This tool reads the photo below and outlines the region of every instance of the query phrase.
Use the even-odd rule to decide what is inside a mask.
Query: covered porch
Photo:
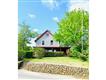
[[[47,51],[45,52],[64,52],[65,55],[68,55],[69,53],[70,47],[40,47],[43,48]]]

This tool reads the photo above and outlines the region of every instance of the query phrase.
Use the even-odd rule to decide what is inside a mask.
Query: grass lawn
[[[55,63],[64,64],[77,66],[88,67],[89,66],[89,62],[87,61],[82,61],[82,60],[70,57],[45,57],[41,59],[37,59],[33,58],[27,59],[26,58],[23,60],[27,61],[38,62],[42,62]]]

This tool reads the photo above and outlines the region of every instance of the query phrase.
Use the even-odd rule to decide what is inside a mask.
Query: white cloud
[[[38,32],[38,29],[33,29],[34,32]]]
[[[58,22],[59,22],[59,21],[58,17],[53,17],[53,21]]]
[[[36,16],[33,14],[29,14],[27,15],[31,18],[35,18]]]
[[[52,10],[57,7],[58,7],[58,2],[55,0],[41,0],[41,3],[47,7],[51,10]]]
[[[69,3],[68,7],[68,11],[72,11],[74,9],[79,9],[79,8],[84,10],[89,11],[89,1],[87,0],[70,0]]]

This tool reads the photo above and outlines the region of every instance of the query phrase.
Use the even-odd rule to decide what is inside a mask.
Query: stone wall
[[[88,68],[77,67],[68,65],[58,64],[43,63],[36,63],[32,62],[28,62],[24,64],[23,67],[25,69],[31,71],[38,72],[51,73],[56,74],[69,75],[73,76],[77,78],[86,79],[88,79],[89,72]]]

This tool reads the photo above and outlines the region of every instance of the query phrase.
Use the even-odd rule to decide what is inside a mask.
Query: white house
[[[67,53],[68,52],[70,47],[66,47],[60,46],[59,42],[55,41],[53,38],[53,34],[48,30],[46,30],[46,31],[37,37],[34,41],[36,45],[35,44],[35,48],[38,47],[44,48],[45,50],[51,52],[49,51],[55,52],[59,51],[60,52],[61,51],[65,53]]]
[[[59,47],[59,42],[55,41],[53,38],[53,37],[52,33],[48,30],[47,29],[44,33],[37,37],[35,41],[36,43],[36,47]]]

